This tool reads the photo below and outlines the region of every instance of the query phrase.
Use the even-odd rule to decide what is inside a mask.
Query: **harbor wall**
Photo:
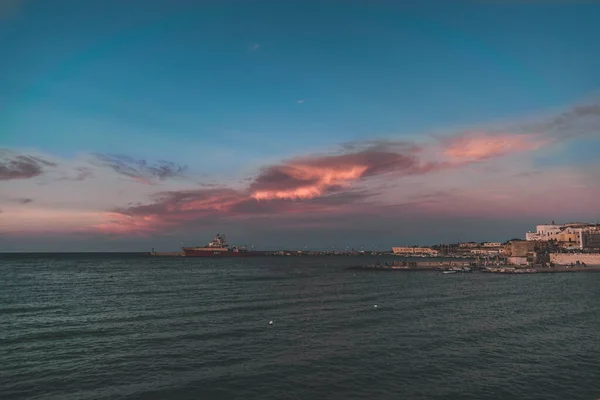
[[[507,263],[510,265],[527,265],[528,263],[527,257],[524,257],[514,256],[512,257],[508,257],[507,259]]]
[[[391,263],[386,263],[387,266],[392,267],[409,267],[428,268],[451,267],[467,267],[472,265],[472,261],[468,260],[461,260],[459,261],[409,261],[401,262],[395,261]]]
[[[600,266],[600,254],[572,254],[554,253],[550,255],[550,261],[557,265],[568,265],[572,263],[576,263],[578,261],[587,265],[593,266]]]

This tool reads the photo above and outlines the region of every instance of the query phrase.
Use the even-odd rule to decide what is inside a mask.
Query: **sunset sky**
[[[271,249],[286,247],[321,249],[353,247],[388,249],[393,245],[420,245],[473,240],[504,240],[521,236],[541,222],[600,221],[600,3],[591,1],[312,1],[126,1],[0,0],[0,251],[121,251],[176,250],[183,245],[205,244],[218,232],[226,233],[232,243]]]

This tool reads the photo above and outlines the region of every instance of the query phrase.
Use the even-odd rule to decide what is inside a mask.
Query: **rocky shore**
[[[438,271],[446,273],[454,273],[477,272],[503,274],[520,274],[543,273],[587,272],[600,272],[600,266],[596,265],[592,266],[584,266],[580,265],[572,266],[534,267],[529,267],[509,265],[478,265],[473,262],[430,262],[398,262],[366,265],[362,266],[352,267],[349,269],[362,270],[395,271]]]

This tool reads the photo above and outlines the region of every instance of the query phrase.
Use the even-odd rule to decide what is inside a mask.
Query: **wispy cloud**
[[[15,154],[14,152],[6,150],[0,150],[0,181],[27,179],[39,176],[43,173],[45,167],[54,167],[56,164],[34,156]]]
[[[298,99],[297,104],[301,104],[305,102],[305,100],[299,100]]]
[[[581,103],[565,109],[549,114],[522,119],[504,121],[488,127],[488,131],[495,132],[519,134],[534,134],[542,136],[550,142],[558,142],[576,139],[582,137],[594,137],[600,129],[600,102],[595,101],[585,103]]]
[[[153,163],[124,156],[96,155],[54,168],[57,164],[40,157],[12,152],[0,154],[0,177],[14,187],[14,199],[23,199],[22,203],[3,203],[4,216],[16,230],[23,217],[34,227],[37,220],[25,216],[38,214],[45,224],[55,223],[72,205],[74,218],[69,219],[69,227],[116,235],[135,233],[161,232],[251,219],[272,225],[283,221],[326,225],[326,221],[346,221],[349,215],[385,219],[387,215],[474,215],[519,215],[530,212],[536,201],[545,201],[555,193],[555,177],[569,178],[569,190],[578,197],[600,195],[600,185],[590,185],[596,174],[580,179],[581,171],[547,167],[539,172],[530,162],[529,154],[567,140],[575,140],[581,136],[571,135],[575,127],[594,126],[600,117],[600,107],[591,104],[572,108],[527,124],[508,122],[502,131],[494,127],[454,132],[443,137],[428,137],[418,142],[388,139],[350,142],[326,151],[286,159],[263,166],[243,181],[231,180],[236,185],[194,184],[180,179],[169,182],[169,191],[154,186],[162,180],[185,175],[186,167],[170,162]],[[50,194],[48,185],[43,194],[26,179],[37,176],[58,168],[69,179],[49,181],[61,188]],[[62,209],[53,214],[57,204],[64,204]],[[543,207],[537,211],[549,212],[551,208]],[[146,185],[131,185],[132,180]],[[552,200],[553,208],[561,202]],[[115,174],[126,178],[115,180]],[[33,204],[24,199],[36,199]],[[519,203],[524,205],[520,214]]]
[[[137,182],[150,185],[156,180],[163,180],[183,176],[188,166],[182,166],[172,162],[166,161],[161,161],[151,164],[144,160],[137,160],[128,156],[118,155],[95,154],[96,159],[104,166],[111,168],[116,172],[132,179]],[[79,176],[83,178],[87,177],[90,171],[83,170]]]
[[[526,120],[509,121],[475,129],[456,132],[437,138],[440,145],[439,151],[446,157],[454,162],[477,162],[514,154],[534,151],[560,144],[572,140],[589,137],[594,137],[600,130],[600,103],[591,102],[586,104],[579,104],[556,113]]]
[[[250,45],[248,49],[250,51],[258,51],[260,48],[260,44],[258,43],[254,43]]]
[[[75,169],[76,175],[74,179],[80,181],[90,178],[94,177],[94,174],[90,167],[78,167],[76,168]]]
[[[454,160],[461,162],[467,162],[480,161],[513,153],[527,151],[536,150],[551,142],[539,134],[509,134],[505,133],[499,134],[477,132],[475,133],[467,133],[453,137],[444,141],[444,154]]]
[[[18,198],[20,199],[15,199],[16,202],[23,205],[28,204],[33,202],[33,199],[29,198]]]
[[[198,219],[244,217],[263,215],[292,215],[322,213],[337,213],[347,211],[365,203],[369,197],[379,194],[375,189],[355,189],[352,185],[374,177],[389,174],[404,176],[426,174],[444,168],[444,164],[424,162],[412,155],[393,151],[385,151],[376,146],[340,154],[301,157],[263,168],[257,175],[248,180],[245,188],[235,189],[222,187],[160,193],[154,197],[151,203],[114,209],[110,213],[110,222],[96,226],[103,231],[112,233],[112,228],[122,233],[128,229],[134,231],[148,231],[184,224]]]
[[[413,155],[398,152],[381,150],[377,148],[368,148],[364,150],[337,155],[318,156],[299,158],[277,165],[266,167],[252,181],[249,188],[252,197],[259,200],[266,199],[293,199],[314,198],[333,191],[348,188],[351,183],[361,179],[390,172],[395,172],[401,174],[420,174],[432,171],[440,166],[433,163],[423,163]]]
[[[597,135],[600,130],[600,103],[591,103],[578,105],[558,114],[557,116],[549,118],[541,124],[541,128],[553,135],[559,139],[567,140],[581,136],[586,136]]]
[[[198,190],[175,192],[165,192],[155,195],[152,203],[142,205],[138,204],[123,208],[116,208],[106,214],[106,221],[101,224],[95,225],[94,228],[106,233],[122,233],[126,232],[139,233],[158,231],[163,229],[197,224],[198,219],[204,222],[240,218],[248,218],[270,216],[280,217],[327,213],[329,215],[343,213],[364,201],[372,193],[359,190],[353,190],[305,200],[300,202],[283,199],[275,199],[268,201],[259,201],[248,196],[247,192],[228,189],[198,189]]]

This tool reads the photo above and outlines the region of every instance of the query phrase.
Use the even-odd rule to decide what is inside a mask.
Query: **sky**
[[[388,249],[394,245],[425,245],[464,241],[501,241],[520,236],[546,222],[600,221],[600,14],[600,3],[593,1],[526,0],[454,1],[232,1],[0,0],[0,251],[121,251],[176,250],[183,245],[204,245],[218,232],[227,234],[230,242],[262,249],[299,248],[322,249]]]

